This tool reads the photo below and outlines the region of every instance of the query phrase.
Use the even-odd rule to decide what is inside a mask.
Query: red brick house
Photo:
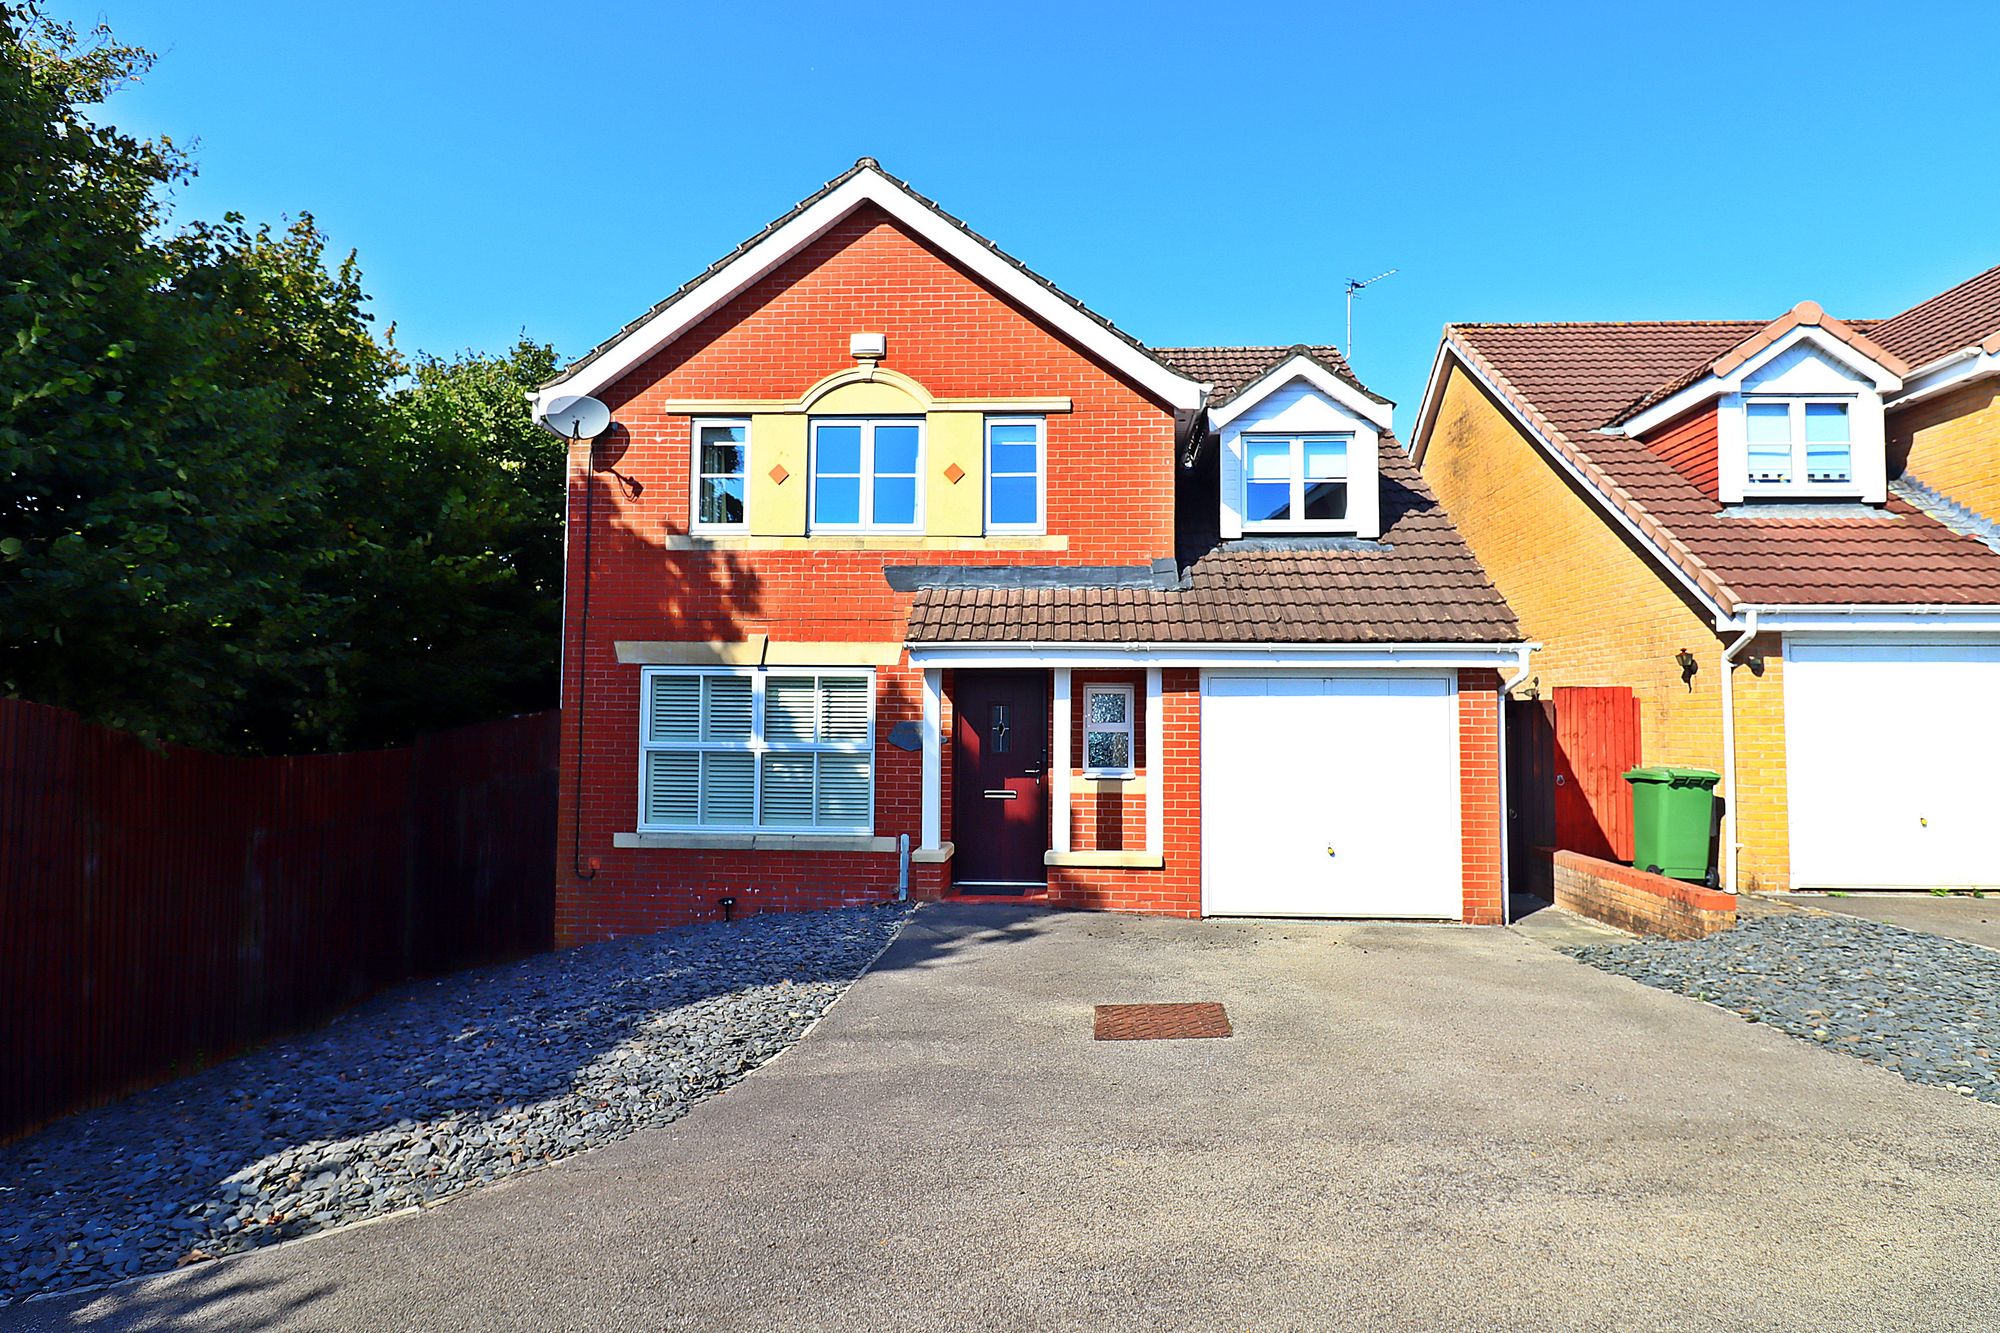
[[[572,448],[563,680],[564,727],[558,937],[572,943],[739,912],[808,908],[912,896],[1020,894],[1055,904],[1153,912],[1497,920],[1503,914],[1498,694],[1527,658],[1516,623],[1389,430],[1391,405],[1362,387],[1332,347],[1146,348],[864,159],[544,386],[537,410],[580,393],[603,401],[614,424]]]

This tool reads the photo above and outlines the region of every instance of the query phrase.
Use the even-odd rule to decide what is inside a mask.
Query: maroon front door
[[[953,883],[963,892],[1016,893],[1047,887],[1044,855],[1050,845],[1046,792],[1050,740],[1046,673],[967,671],[954,673],[955,738]]]

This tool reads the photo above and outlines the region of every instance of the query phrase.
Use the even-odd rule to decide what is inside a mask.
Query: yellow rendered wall
[[[2000,380],[1986,379],[1892,414],[1888,424],[1890,460],[1907,456],[1906,469],[1914,478],[1988,517],[2000,520]]]
[[[1526,637],[1543,645],[1533,658],[1530,677],[1544,693],[1557,686],[1627,686],[1639,700],[1644,760],[1722,769],[1720,640],[1704,611],[1698,612],[1653,564],[1637,552],[1594,504],[1585,501],[1478,383],[1455,366],[1449,372],[1422,466],[1425,477],[1518,617]],[[1785,885],[1787,867],[1780,653],[1774,640],[1766,647],[1763,677],[1740,665],[1735,673],[1738,745],[1739,884],[1768,891]],[[1674,657],[1684,647],[1695,655],[1699,669],[1686,685]]]
[[[926,417],[925,479],[925,530],[933,536],[977,536],[983,532],[983,415],[976,412],[931,412]]]
[[[752,417],[747,501],[749,528],[754,536],[804,536],[807,528],[807,419],[804,415],[771,414]],[[783,468],[784,478],[780,481],[772,476],[774,468]]]

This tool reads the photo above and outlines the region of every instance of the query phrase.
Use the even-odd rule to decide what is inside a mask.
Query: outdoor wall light
[[[1684,647],[1679,650],[1674,659],[1680,668],[1681,678],[1689,691],[1692,691],[1692,680],[1698,669],[1698,661],[1689,649]]]

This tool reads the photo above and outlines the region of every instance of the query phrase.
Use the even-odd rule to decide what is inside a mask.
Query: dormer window
[[[1348,508],[1348,459],[1352,433],[1285,435],[1245,433],[1242,437],[1244,456],[1243,518],[1246,528],[1329,524],[1346,520]]]
[[[1751,488],[1809,489],[1852,486],[1854,476],[1853,449],[1849,402],[1836,400],[1745,398],[1744,406],[1746,453],[1746,481]]]

